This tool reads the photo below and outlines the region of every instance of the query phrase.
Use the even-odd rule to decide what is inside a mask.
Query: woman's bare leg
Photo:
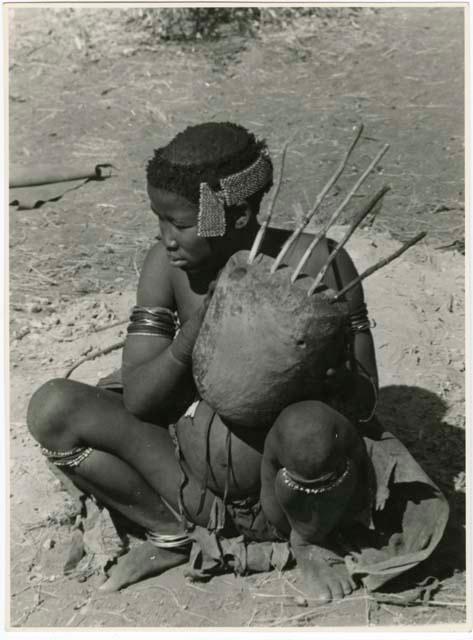
[[[90,446],[94,451],[81,464],[72,469],[63,467],[68,476],[81,488],[90,491],[105,504],[116,509],[141,526],[163,533],[178,532],[181,524],[174,522],[160,496],[178,511],[178,489],[181,478],[181,471],[174,452],[174,446],[167,429],[140,421],[125,410],[119,395],[80,383],[60,379],[46,383],[33,395],[28,410],[28,425],[31,432],[43,447],[56,451],[66,451],[78,446]],[[112,590],[129,584],[149,575],[155,575],[170,567],[183,562],[187,557],[187,551],[162,550],[146,543],[120,560],[104,588]],[[202,487],[189,473],[189,478],[184,494],[186,505],[199,505]],[[214,496],[208,491],[201,512],[194,517],[197,524],[206,525]],[[187,509],[193,515],[192,508]]]

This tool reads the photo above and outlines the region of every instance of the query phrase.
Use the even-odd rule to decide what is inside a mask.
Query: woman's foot
[[[132,549],[125,555],[118,559],[117,564],[111,567],[108,572],[109,578],[98,588],[102,591],[107,592],[113,592],[144,579],[156,576],[171,568],[187,562],[189,557],[189,548],[167,549],[158,548],[149,542],[145,542],[140,545]]]
[[[322,547],[292,539],[291,546],[304,582],[304,590],[307,595],[323,602],[329,602],[333,600],[339,600],[349,595],[358,587],[349,574],[343,559],[335,553]]]

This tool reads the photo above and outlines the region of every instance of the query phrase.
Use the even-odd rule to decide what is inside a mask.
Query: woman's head
[[[253,217],[257,214],[262,197],[272,186],[272,165],[264,141],[257,141],[254,135],[241,126],[230,123],[215,123],[211,122],[189,127],[179,134],[166,146],[156,150],[147,168],[148,191],[156,189],[173,193],[184,198],[198,208],[198,232],[201,237],[216,237],[224,235],[229,226],[230,230],[243,209],[248,210]]]
[[[169,142],[166,146],[156,150],[147,167],[148,184],[154,187],[175,193],[198,205],[201,199],[202,184],[206,184],[213,192],[222,194],[221,181],[246,171],[256,163],[257,167],[251,175],[241,177],[245,189],[252,192],[243,200],[250,201],[256,214],[262,198],[272,185],[272,164],[264,140],[259,140],[242,126],[228,122],[208,122],[203,124],[188,127]],[[225,202],[226,209],[232,206]]]

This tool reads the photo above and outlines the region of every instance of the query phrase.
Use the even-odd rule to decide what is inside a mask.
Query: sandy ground
[[[212,627],[459,623],[465,619],[464,508],[464,259],[459,251],[438,248],[463,239],[463,206],[462,19],[461,10],[387,9],[319,23],[302,22],[278,35],[268,31],[256,42],[233,41],[191,51],[152,43],[117,13],[100,23],[88,10],[79,19],[72,12],[16,10],[11,23],[10,92],[11,158],[18,165],[85,159],[113,162],[118,169],[111,180],[90,184],[34,211],[10,211],[11,318],[11,437],[10,442],[11,624],[16,627]],[[410,607],[376,602],[362,591],[338,605],[297,607],[300,586],[297,570],[246,577],[221,576],[202,586],[187,583],[180,568],[114,595],[97,595],[98,577],[62,576],[71,534],[71,502],[51,474],[25,428],[25,411],[30,394],[43,381],[63,374],[70,364],[94,348],[108,345],[123,337],[123,325],[102,329],[126,318],[142,258],[157,230],[147,210],[142,168],[153,150],[186,124],[204,118],[240,120],[265,138],[275,150],[289,134],[297,131],[278,208],[278,223],[287,227],[294,219],[293,203],[312,201],[338,158],[353,124],[364,120],[368,137],[329,207],[339,202],[344,188],[384,141],[391,142],[391,151],[363,192],[368,194],[386,181],[393,186],[377,219],[350,240],[349,250],[360,270],[399,246],[399,240],[428,229],[430,238],[365,283],[374,329],[381,380],[380,419],[405,442],[448,497],[453,512],[448,532],[435,556],[406,581],[395,586],[398,595],[432,574],[440,579],[440,587],[431,602]],[[91,384],[119,363],[119,351],[79,367],[74,376]]]

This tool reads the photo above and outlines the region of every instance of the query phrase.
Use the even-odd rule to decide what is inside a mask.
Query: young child
[[[114,590],[188,561],[192,531],[209,531],[220,541],[243,534],[246,545],[260,541],[288,541],[310,594],[326,601],[348,595],[361,581],[374,589],[427,557],[441,538],[449,512],[444,498],[397,440],[377,427],[374,417],[378,383],[373,343],[361,284],[346,294],[353,329],[350,361],[338,371],[329,370],[323,393],[287,407],[267,429],[239,429],[225,424],[205,402],[197,398],[192,373],[192,352],[214,283],[229,257],[239,250],[250,249],[259,227],[257,216],[263,196],[272,187],[272,165],[267,148],[243,127],[229,123],[209,123],[187,128],[153,156],[146,171],[151,209],[159,220],[162,238],[149,251],[143,267],[123,353],[122,374],[123,394],[61,378],[47,382],[31,398],[27,426],[41,444],[45,455],[65,472],[78,487],[144,528],[148,540],[119,560],[102,589]],[[336,291],[358,275],[348,254],[342,250],[323,281]],[[290,232],[270,228],[260,251],[274,259]],[[332,248],[330,240],[319,244],[303,270],[315,278]],[[284,260],[295,267],[313,237],[303,233]]]

